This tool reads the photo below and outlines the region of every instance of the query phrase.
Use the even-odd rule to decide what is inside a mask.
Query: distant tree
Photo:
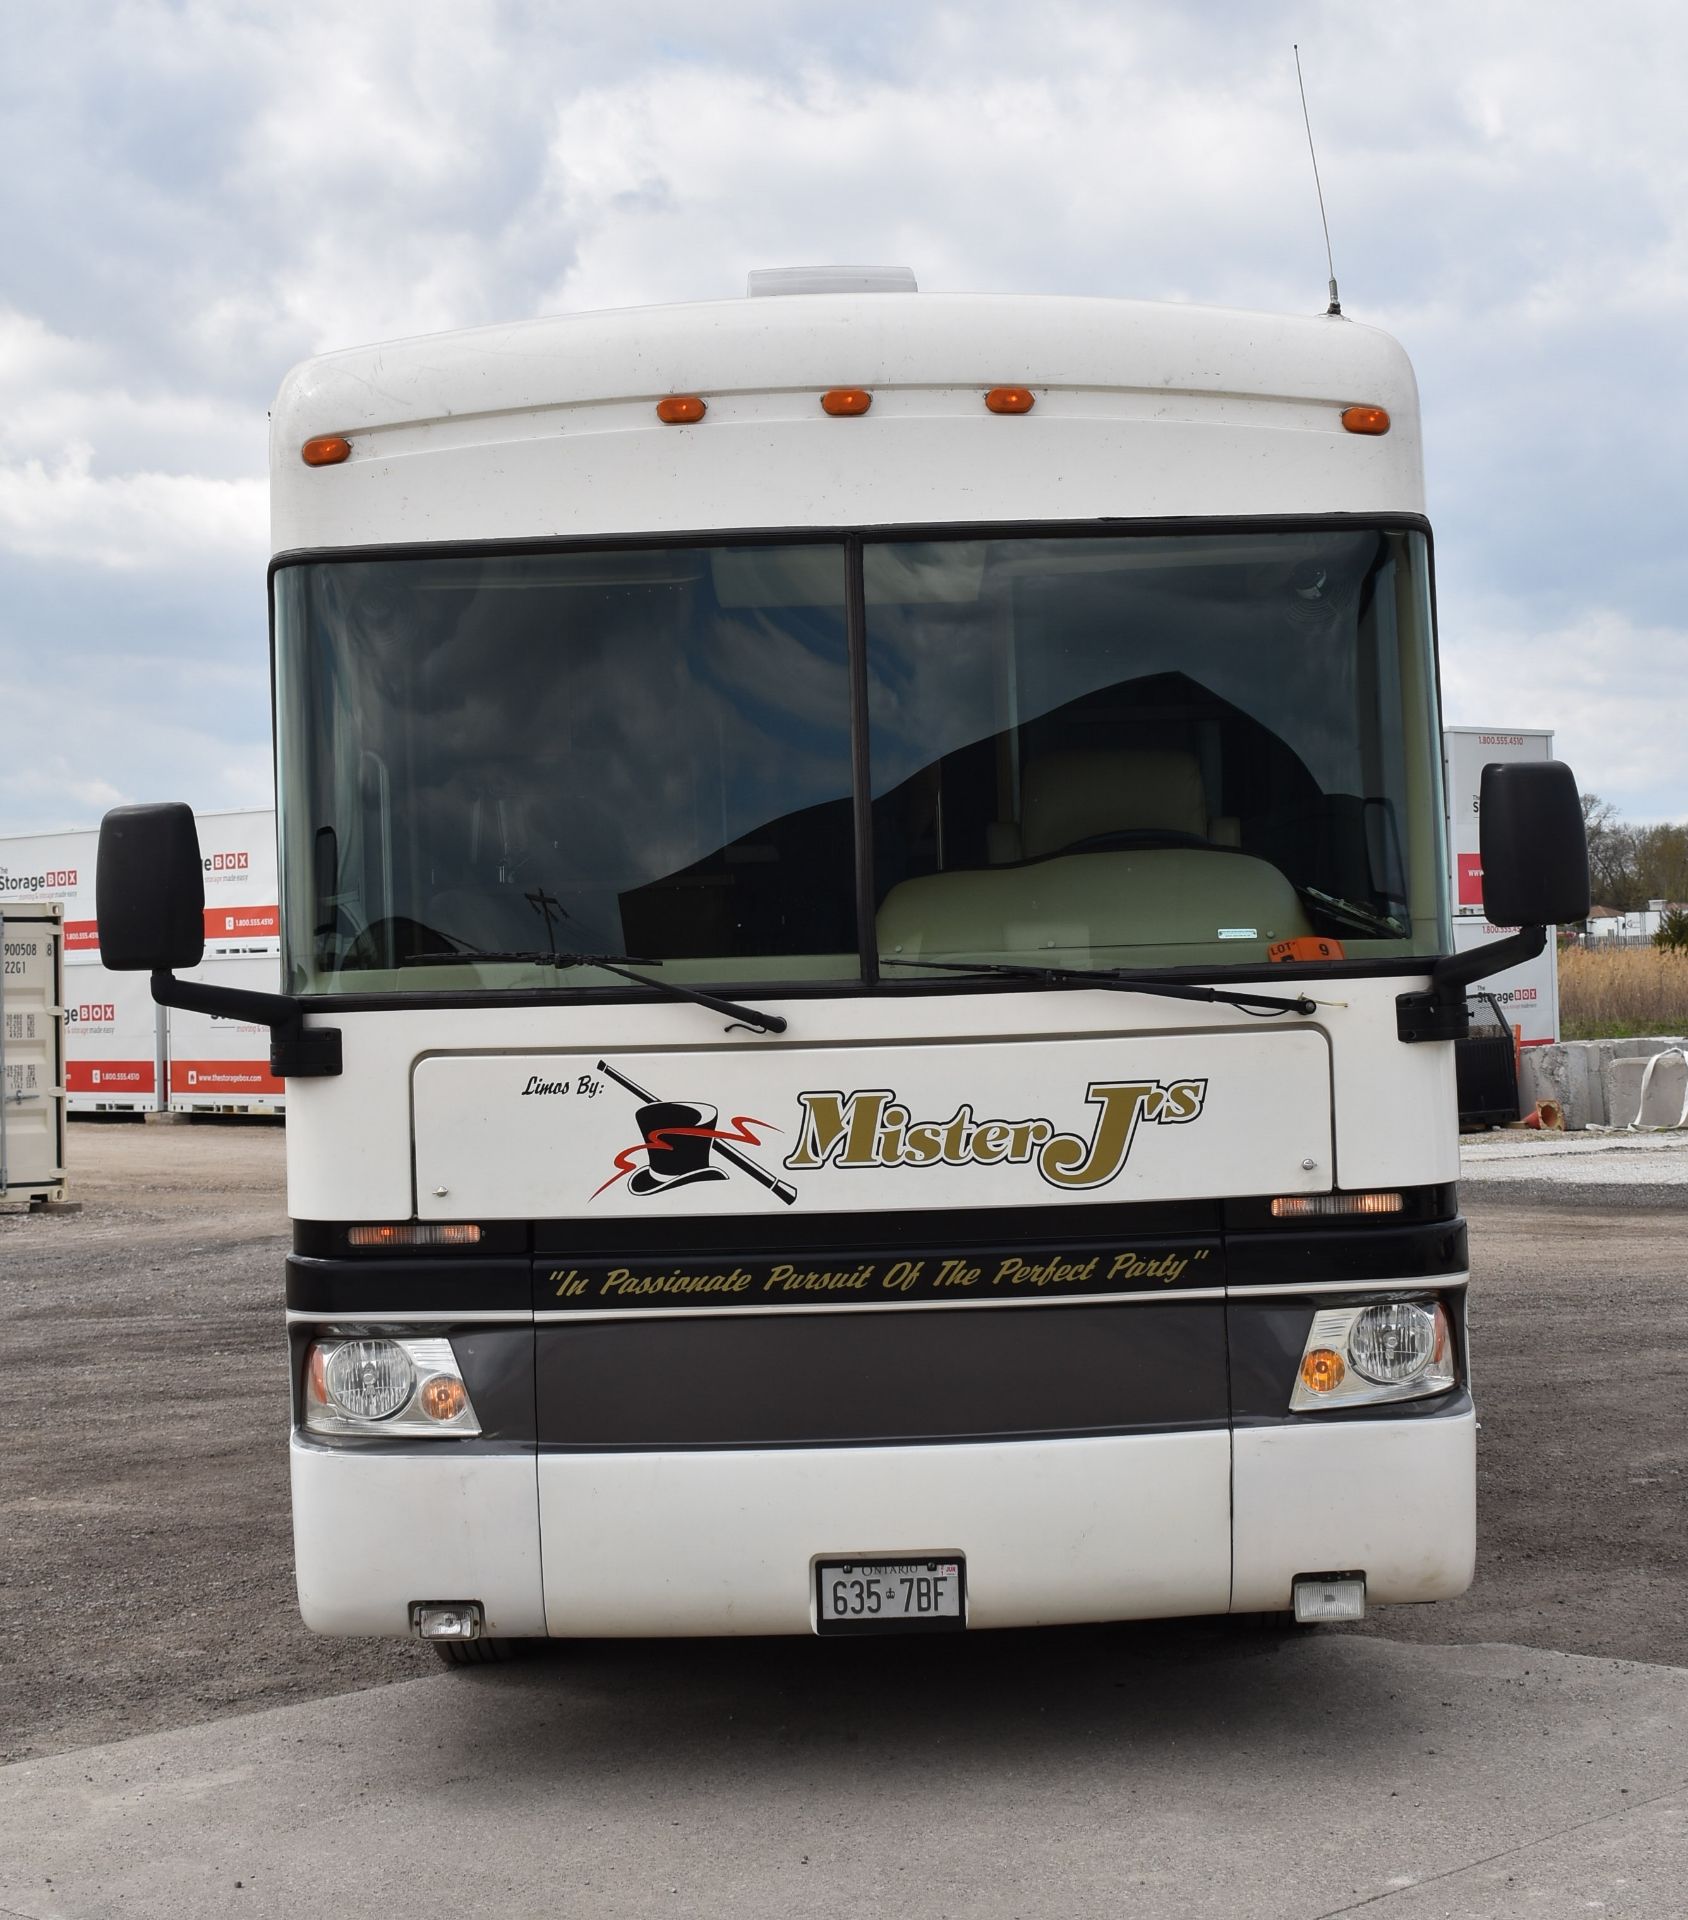
[[[1590,791],[1581,796],[1589,854],[1591,885],[1594,902],[1626,912],[1642,905],[1648,897],[1640,879],[1636,829],[1619,820],[1616,807]]]
[[[1636,876],[1643,905],[1653,899],[1688,903],[1688,827],[1680,824],[1660,824],[1634,830]]]
[[[1662,916],[1661,923],[1653,938],[1654,945],[1661,950],[1676,952],[1688,952],[1688,910],[1676,909],[1667,912]]]

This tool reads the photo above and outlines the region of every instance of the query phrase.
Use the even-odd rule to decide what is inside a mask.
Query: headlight
[[[1436,1300],[1410,1299],[1322,1310],[1313,1316],[1290,1402],[1290,1411],[1305,1412],[1419,1398],[1446,1391],[1459,1382],[1450,1327],[1445,1308]]]
[[[325,1399],[342,1413],[358,1420],[383,1421],[400,1411],[411,1399],[416,1379],[415,1367],[402,1346],[390,1340],[369,1339],[344,1342],[327,1353],[324,1366]]]
[[[1396,1302],[1366,1308],[1356,1319],[1347,1337],[1348,1356],[1358,1372],[1375,1385],[1398,1385],[1416,1379],[1432,1361],[1437,1341],[1436,1312],[1429,1307],[1414,1302]]]
[[[449,1339],[358,1336],[334,1336],[313,1341],[306,1354],[303,1391],[304,1427],[311,1432],[342,1436],[426,1436],[475,1435],[481,1431]]]

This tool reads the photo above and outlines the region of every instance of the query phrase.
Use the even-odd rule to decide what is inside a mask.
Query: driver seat
[[[1238,844],[1237,822],[1233,818],[1210,816],[1200,767],[1194,754],[1178,750],[1134,750],[1110,748],[1068,748],[1029,761],[1022,774],[1019,846],[1008,858],[1043,859],[1083,841],[1114,832],[1159,831],[1190,835],[1225,846]]]

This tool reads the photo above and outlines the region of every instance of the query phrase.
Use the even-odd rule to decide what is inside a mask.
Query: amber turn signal
[[[341,463],[349,459],[352,449],[348,438],[338,435],[324,435],[309,438],[302,444],[301,457],[307,466],[318,467]]]
[[[347,1233],[347,1244],[354,1247],[397,1247],[478,1244],[483,1236],[479,1224],[406,1222],[394,1224],[351,1226]]]
[[[1345,409],[1341,416],[1342,425],[1349,432],[1362,435],[1379,436],[1389,433],[1391,423],[1388,411],[1378,406],[1355,405]]]
[[[991,389],[985,396],[985,404],[988,410],[995,414],[1016,415],[1030,413],[1035,403],[1035,397],[1029,390],[1022,387],[1006,386]]]
[[[1340,1386],[1345,1376],[1346,1366],[1342,1357],[1331,1348],[1316,1348],[1303,1357],[1300,1371],[1302,1382],[1310,1393],[1329,1394]]]
[[[697,395],[671,395],[657,402],[656,412],[660,420],[667,424],[693,424],[702,420],[707,410],[705,401]]]
[[[1398,1214],[1404,1210],[1404,1196],[1398,1191],[1382,1192],[1341,1192],[1277,1197],[1272,1200],[1270,1210],[1273,1218],[1299,1218]]]
[[[448,1375],[436,1375],[424,1381],[419,1391],[418,1400],[422,1412],[430,1419],[442,1422],[452,1420],[462,1413],[468,1403],[466,1389],[461,1379]]]
[[[836,417],[848,417],[864,415],[872,405],[872,396],[869,391],[856,388],[841,388],[827,391],[821,398],[821,406],[826,414]]]

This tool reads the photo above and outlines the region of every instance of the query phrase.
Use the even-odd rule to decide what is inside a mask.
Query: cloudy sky
[[[203,808],[267,802],[265,410],[287,366],[311,353],[379,338],[552,312],[742,293],[747,267],[826,260],[902,261],[931,289],[1070,292],[1313,312],[1323,307],[1325,269],[1290,49],[1302,45],[1345,310],[1402,338],[1421,378],[1450,722],[1553,727],[1580,777],[1636,819],[1688,818],[1688,184],[1688,12],[1662,4],[1286,4],[1260,0],[955,6],[760,0],[526,5],[514,0],[287,0],[287,4],[0,2],[0,807],[0,834],[91,822],[118,799],[182,797]]]

